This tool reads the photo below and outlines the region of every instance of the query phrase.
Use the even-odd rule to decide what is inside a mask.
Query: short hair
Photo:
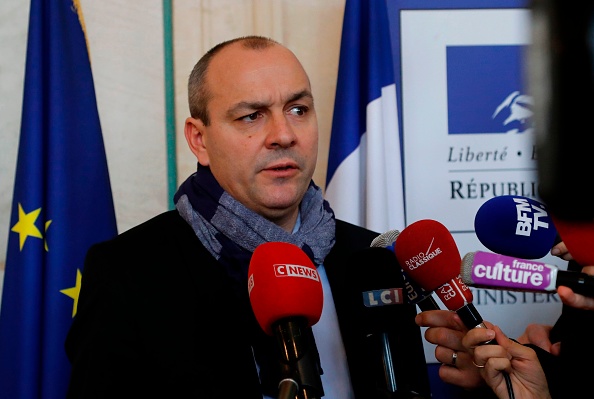
[[[242,46],[247,49],[260,50],[279,44],[276,40],[262,36],[251,35],[236,38],[217,44],[201,57],[194,67],[189,77],[188,84],[188,98],[190,114],[193,118],[200,119],[207,127],[210,123],[208,112],[208,105],[211,95],[206,83],[206,72],[214,56],[224,48],[236,42],[241,42]]]

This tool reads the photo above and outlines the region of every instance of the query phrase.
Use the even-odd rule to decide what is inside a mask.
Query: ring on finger
[[[478,368],[483,368],[486,366],[484,365],[478,365],[478,364],[474,362],[474,360],[471,362]]]
[[[456,366],[457,357],[458,357],[457,351],[453,351],[452,356],[451,364],[452,366]]]

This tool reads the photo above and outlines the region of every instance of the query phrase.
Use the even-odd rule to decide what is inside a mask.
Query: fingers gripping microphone
[[[292,244],[279,242],[270,242],[259,245],[253,253],[248,270],[248,288],[251,305],[260,327],[269,335],[275,336],[281,353],[281,364],[285,378],[279,384],[279,399],[295,398],[298,391],[300,399],[321,398],[324,394],[318,364],[312,349],[312,337],[311,326],[318,322],[321,316],[323,304],[323,294],[321,282],[316,269],[309,257],[298,247]]]
[[[447,228],[439,222],[427,219],[415,222],[403,230],[396,241],[395,250],[401,265],[410,271],[411,277],[427,290],[435,290],[448,309],[456,311],[467,328],[486,328],[482,318],[472,303],[473,296],[470,290],[462,280],[460,274],[460,268],[454,265],[461,263],[461,257],[455,241]],[[508,393],[510,399],[515,398],[510,375],[503,371]],[[495,339],[482,344],[496,344]]]
[[[510,195],[505,195],[492,198],[485,202],[478,210],[474,222],[475,232],[480,242],[491,251],[509,256],[531,259],[538,259],[547,255],[557,240],[557,232],[550,214],[544,204],[526,197]]]
[[[448,309],[456,311],[468,329],[483,325],[483,320],[472,303],[473,296],[470,290],[462,281],[460,277],[460,267],[461,259],[459,251],[453,237],[444,225],[434,220],[424,219],[413,223],[405,228],[400,234],[395,243],[395,254],[401,266],[411,278],[427,291],[434,291]]]
[[[422,287],[408,277],[405,271],[396,263],[397,267],[401,270],[407,297],[409,302],[409,303],[416,304],[422,311],[427,310],[438,310],[439,306],[432,296],[430,292],[425,291]],[[377,247],[386,248],[394,251],[394,244],[399,234],[399,230],[389,230],[375,238],[370,245],[372,247]]]
[[[571,288],[574,292],[594,298],[594,276],[582,273],[560,270],[555,266],[536,261],[527,260],[481,251],[477,251],[466,254],[461,265],[460,273],[464,282],[469,285],[478,287],[516,291],[541,292],[552,293],[556,292],[556,288],[562,285]]]

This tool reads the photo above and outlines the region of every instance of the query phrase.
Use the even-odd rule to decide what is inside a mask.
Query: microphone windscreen
[[[552,218],[558,231],[560,238],[565,244],[568,251],[576,262],[583,267],[594,265],[594,221],[578,220],[570,220],[557,217],[557,215],[552,215]]]
[[[399,264],[411,278],[427,291],[432,291],[453,279],[457,278],[460,270],[461,257],[453,236],[444,225],[434,220],[424,219],[415,222],[405,228],[399,235],[396,241],[394,250]]]
[[[557,232],[546,206],[538,201],[526,197],[510,195],[505,195],[492,198],[483,203],[477,212],[474,222],[475,231],[478,239],[490,251],[508,256],[530,259],[538,259],[547,255],[555,243]]]
[[[393,326],[394,320],[401,320],[402,312],[408,311],[402,304],[408,303],[403,290],[404,284],[402,272],[393,253],[390,249],[379,247],[370,247],[353,253],[347,262],[343,265],[345,274],[345,290],[348,294],[349,309],[352,309],[352,319],[354,323],[353,327],[361,334],[366,335],[388,331]]]
[[[289,243],[277,242],[270,242],[259,245],[254,251],[248,268],[248,288],[250,300],[256,319],[263,330],[269,335],[273,335],[272,328],[275,323],[282,319],[292,317],[302,317],[306,319],[309,326],[315,325],[321,316],[323,304],[323,291],[319,275],[316,268],[308,256],[297,246]]]
[[[377,247],[386,248],[392,246],[396,240],[399,234],[399,230],[390,230],[383,233],[378,236],[371,242],[370,247]]]

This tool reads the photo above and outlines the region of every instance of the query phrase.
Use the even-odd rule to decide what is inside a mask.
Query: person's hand
[[[558,342],[553,344],[550,340],[550,333],[552,326],[548,325],[538,324],[532,323],[527,326],[524,332],[521,336],[517,338],[518,342],[525,344],[532,344],[541,348],[550,353],[554,355],[559,355],[560,349],[560,343]]]
[[[425,332],[425,339],[429,342],[436,345],[435,352],[435,358],[443,364],[439,370],[439,376],[444,382],[459,386],[466,389],[474,389],[485,385],[484,381],[480,374],[478,369],[473,365],[471,357],[462,344],[462,340],[467,330],[460,318],[456,313],[448,310],[432,310],[420,312],[417,316],[415,320],[418,325],[422,327],[429,327]]]
[[[516,399],[551,399],[546,378],[537,356],[534,350],[511,340],[504,335],[500,328],[489,323],[485,323],[489,328],[474,328],[467,333],[462,342],[467,351],[472,354],[475,365],[487,384],[500,399],[508,399],[509,395],[504,373],[508,373]],[[485,342],[494,338],[498,344],[481,345]]]
[[[586,310],[594,310],[594,298],[589,297],[582,295],[574,293],[572,289],[564,286],[560,286],[556,289],[558,294],[563,303],[569,306]],[[590,275],[594,275],[594,266],[586,266],[582,268],[582,272]]]
[[[557,244],[553,246],[550,252],[551,254],[560,258],[567,261],[573,260],[573,258],[569,252],[564,242],[562,241]]]

